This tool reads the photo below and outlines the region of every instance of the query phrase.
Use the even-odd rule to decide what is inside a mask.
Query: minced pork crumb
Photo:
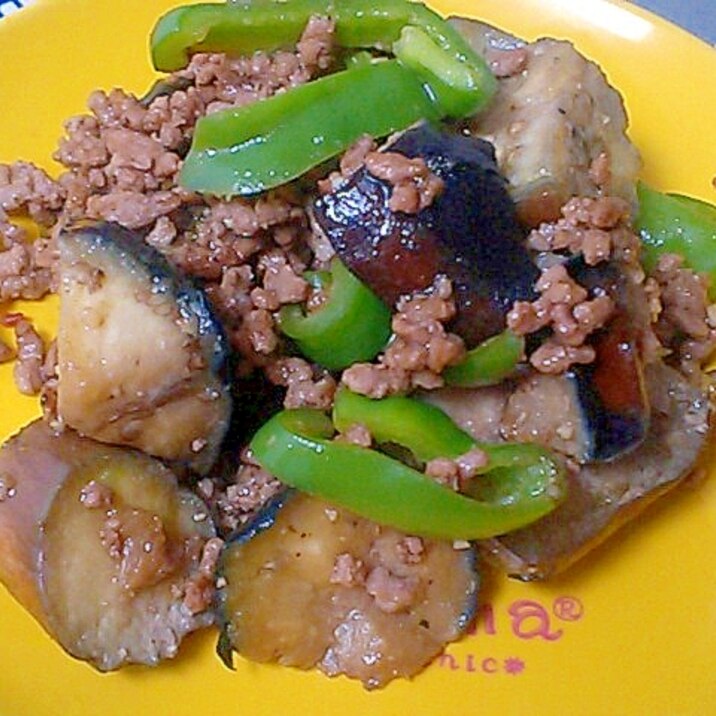
[[[14,367],[14,375],[15,383],[19,391],[26,395],[35,395],[39,393],[44,382],[43,369],[45,358],[45,347],[42,339],[29,320],[19,313],[8,313],[2,319],[2,324],[8,327],[12,327],[15,333],[17,346],[17,357]]]
[[[352,391],[374,398],[381,398],[391,394],[404,393],[413,388],[433,389],[442,386],[444,382],[440,374],[447,366],[457,364],[465,356],[465,345],[460,337],[445,330],[444,324],[453,318],[456,311],[452,293],[451,282],[443,276],[438,276],[430,290],[399,299],[396,307],[397,311],[392,319],[393,339],[375,364],[367,363],[356,363],[343,372],[342,381]]]
[[[363,166],[375,177],[392,185],[392,191],[388,205],[391,211],[415,214],[431,205],[444,188],[444,182],[430,170],[422,158],[409,158],[397,152],[385,151],[377,151],[377,144],[369,135],[363,135],[343,154],[339,165],[340,171],[331,173],[324,179],[318,181],[318,189],[321,194],[333,192]]]
[[[475,477],[481,469],[489,465],[489,457],[484,451],[477,447],[454,459],[439,457],[428,461],[425,467],[425,473],[439,483],[447,486],[456,491],[463,489],[468,481]]]
[[[591,333],[605,325],[614,310],[614,303],[608,295],[599,295],[589,301],[586,290],[570,277],[564,265],[558,264],[543,270],[536,284],[540,297],[534,302],[517,301],[507,316],[507,326],[518,335],[523,336],[548,327],[552,329],[552,336],[530,355],[530,364],[539,371],[546,373],[561,373],[574,363],[589,363],[594,360],[595,352],[591,346],[585,345],[585,341]]]
[[[337,441],[357,445],[361,447],[369,448],[372,446],[373,440],[369,429],[364,425],[360,423],[357,423],[350,426],[344,431],[338,434],[335,439]]]
[[[221,538],[210,538],[203,546],[199,565],[196,571],[183,585],[183,604],[193,616],[205,611],[211,607],[214,599],[216,569],[224,543]]]
[[[662,344],[674,351],[683,371],[687,374],[696,376],[703,363],[716,347],[716,311],[710,304],[708,296],[709,278],[684,267],[683,257],[672,254],[666,254],[661,256],[650,277],[650,299],[653,306],[652,315],[656,314],[655,330]]]
[[[222,487],[206,479],[202,480],[198,491],[200,495],[215,511],[217,518],[217,526],[222,534],[229,534],[246,522],[269,500],[284,488],[279,481],[259,466],[252,456],[249,448],[243,450],[240,457],[242,463],[228,484]]]
[[[572,198],[561,208],[562,218],[555,222],[543,224],[529,234],[527,242],[529,247],[537,251],[558,251],[566,249],[573,254],[582,253],[585,261],[588,265],[594,265],[612,258],[628,263],[637,264],[639,255],[639,239],[629,227],[630,205],[619,197],[606,196],[598,198]]]
[[[372,151],[366,155],[364,161],[367,171],[377,178],[387,182],[392,186],[392,191],[388,206],[394,212],[400,212],[414,214],[430,206],[445,186],[442,180],[431,172],[422,158],[409,158],[399,153],[388,151],[382,152]]]

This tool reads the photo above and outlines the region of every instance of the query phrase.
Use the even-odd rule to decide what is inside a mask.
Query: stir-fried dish
[[[522,580],[545,579],[566,568],[693,470],[708,439],[710,412],[706,363],[716,344],[716,206],[639,184],[640,156],[628,137],[623,101],[599,68],[564,41],[542,39],[530,44],[473,19],[443,19],[422,4],[398,0],[256,0],[180,7],[161,17],[150,36],[152,62],[164,76],[141,98],[119,89],[91,94],[87,113],[68,120],[54,157],[64,169],[57,177],[23,161],[0,165],[0,320],[16,334],[15,346],[0,341],[0,361],[13,361],[17,390],[40,398],[44,415],[7,441],[0,453],[0,580],[66,651],[104,671],[174,657],[186,633],[215,625],[219,655],[228,666],[241,657],[355,678],[371,689],[417,673],[467,630],[476,613],[486,563]],[[57,292],[61,309],[56,340],[47,346],[13,301],[38,299]]]

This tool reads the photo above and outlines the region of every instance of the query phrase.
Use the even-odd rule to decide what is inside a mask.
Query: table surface
[[[711,44],[716,45],[716,3],[712,0],[632,0],[637,4],[662,16],[683,27]]]

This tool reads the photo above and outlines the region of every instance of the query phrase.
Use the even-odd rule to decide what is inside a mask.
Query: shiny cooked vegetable
[[[366,688],[381,688],[395,678],[414,676],[450,643],[464,633],[475,617],[480,579],[474,546],[454,550],[452,542],[421,540],[420,560],[394,564],[405,543],[406,535],[292,490],[277,497],[225,545],[219,569],[223,582],[217,600],[218,621],[222,630],[217,651],[227,665],[233,665],[232,650],[253,661],[274,662],[303,669],[316,667],[331,677],[341,674],[361,680]],[[332,578],[336,565],[350,555],[366,576],[351,583]],[[376,593],[375,586],[384,574],[397,588],[391,592]]]
[[[241,54],[260,49],[270,50],[295,42],[312,15],[330,16],[336,23],[337,44],[349,48],[369,48],[394,53],[398,60],[369,62],[292,89],[283,94],[242,108],[229,108],[198,120],[193,145],[182,170],[181,183],[191,190],[223,196],[250,195],[293,180],[315,166],[339,154],[365,133],[380,138],[422,120],[465,117],[486,105],[496,90],[496,82],[484,60],[478,56],[452,27],[421,4],[394,0],[377,9],[365,0],[348,0],[339,4],[315,0],[289,0],[283,3],[199,5],[180,8],[161,18],[152,35],[152,56],[157,69],[174,70],[185,66],[192,51],[220,51]],[[372,111],[375,106],[381,106],[381,112]]]
[[[201,118],[196,125],[192,146],[183,166],[180,181],[187,189],[219,196],[252,195],[298,178],[310,169],[342,152],[362,135],[383,136],[405,128],[422,119],[438,119],[440,114],[414,74],[394,60],[390,60],[333,74],[253,104],[216,112]],[[374,107],[383,105],[384,111],[376,112]],[[385,105],[385,97],[391,97],[391,104]]]
[[[498,384],[514,373],[520,361],[524,359],[525,343],[524,338],[513,333],[506,329],[501,333],[487,339],[468,352],[464,359],[459,364],[446,368],[442,375],[448,385],[460,387],[478,387]]]
[[[439,539],[475,539],[502,534],[531,523],[553,510],[563,496],[564,471],[546,450],[533,446],[491,446],[489,455],[500,479],[486,480],[477,499],[456,493],[414,469],[379,452],[354,445],[332,441],[334,430],[332,423],[322,412],[308,409],[283,410],[271,418],[256,434],[250,444],[253,454],[262,467],[289,485],[382,524],[389,525],[409,533]],[[438,411],[434,411],[443,417],[433,424],[436,415],[430,414],[427,429],[398,435],[400,442],[416,449],[417,457],[459,455],[475,447],[475,443]],[[408,432],[414,427],[415,422],[400,416],[399,425],[405,425]]]
[[[295,45],[311,16],[332,17],[336,26],[336,43],[343,48],[373,49],[385,52],[395,51],[394,45],[400,40],[404,51],[411,54],[404,45],[410,45],[411,38],[400,37],[406,27],[419,29],[421,46],[428,40],[443,56],[436,62],[427,59],[435,77],[473,96],[475,103],[474,110],[485,104],[496,90],[496,81],[484,60],[475,52],[459,32],[422,3],[405,0],[386,0],[377,4],[371,0],[287,0],[282,2],[236,3],[212,4],[203,3],[176,8],[162,17],[154,28],[151,38],[152,59],[156,69],[169,72],[185,68],[191,54],[199,52],[225,52],[232,55],[246,55],[259,50],[270,51]]]
[[[313,312],[307,312],[304,306],[295,304],[282,307],[279,316],[279,327],[283,333],[294,339],[304,356],[331,370],[343,369],[355,362],[370,360],[385,346],[391,336],[391,313],[387,306],[368,288],[352,275],[338,259],[334,259],[331,264],[330,271],[310,272],[306,274],[307,280],[317,288],[324,290],[327,295],[325,302]]]
[[[703,201],[682,195],[658,192],[641,182],[638,186],[639,212],[636,224],[642,239],[642,261],[647,269],[653,269],[662,253],[674,253],[683,256],[687,264],[696,271],[706,273],[710,278],[709,296],[712,300],[716,299],[716,206]]]

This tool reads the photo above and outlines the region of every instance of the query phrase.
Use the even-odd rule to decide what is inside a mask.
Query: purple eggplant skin
[[[604,263],[589,267],[579,255],[567,261],[567,270],[574,279],[588,290],[590,298],[605,292],[614,300],[616,307],[615,315],[604,328],[596,333],[591,341],[596,353],[595,361],[591,364],[574,366],[567,374],[568,379],[574,381],[586,432],[589,437],[586,462],[600,462],[613,460],[636,448],[648,434],[651,411],[640,348],[641,342],[639,314],[631,310],[632,298],[629,282],[615,263]]]
[[[498,171],[492,145],[483,140],[440,131],[428,125],[422,125],[404,133],[387,151],[398,152],[410,158],[422,157],[430,170],[445,182],[443,190],[430,206],[415,214],[391,211],[388,205],[393,190],[389,184],[373,176],[363,167],[338,189],[317,199],[312,207],[315,221],[346,265],[391,307],[401,295],[427,289],[440,273],[452,280],[458,312],[451,328],[471,347],[504,329],[506,314],[516,300],[531,300],[535,298],[533,286],[539,274],[524,244],[524,236],[504,179]]]

